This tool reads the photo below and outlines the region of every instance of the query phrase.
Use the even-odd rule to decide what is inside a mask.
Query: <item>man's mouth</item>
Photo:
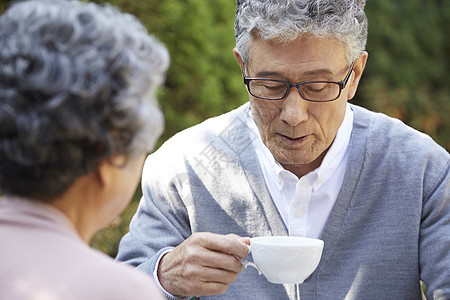
[[[305,135],[298,137],[292,137],[281,134],[279,134],[283,141],[290,144],[294,144],[301,143],[307,139],[309,135]]]

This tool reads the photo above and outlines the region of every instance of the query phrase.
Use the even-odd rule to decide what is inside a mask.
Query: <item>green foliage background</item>
[[[366,10],[369,20],[369,35],[367,49],[369,53],[369,60],[357,94],[353,102],[373,110],[383,112],[400,119],[415,128],[428,134],[449,151],[450,147],[450,83],[448,73],[450,69],[450,0],[368,0]],[[234,22],[235,0],[110,0],[105,2],[118,6],[121,10],[136,15],[151,32],[166,45],[170,52],[172,61],[164,87],[160,90],[159,99],[166,118],[166,128],[159,145],[178,131],[196,124],[207,118],[230,110],[247,101],[246,93],[239,68],[232,53],[234,45]],[[91,245],[112,256],[116,256],[119,239],[128,231],[128,224],[137,207],[141,193],[139,188],[131,204],[115,222],[94,237]],[[0,12],[9,1],[0,0]]]

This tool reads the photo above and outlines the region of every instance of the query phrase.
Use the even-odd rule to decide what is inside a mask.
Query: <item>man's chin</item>
[[[275,159],[281,164],[284,165],[290,165],[294,166],[296,165],[300,166],[303,165],[307,165],[313,163],[319,158],[320,154],[312,153],[311,154],[311,151],[304,152],[306,151],[290,151],[287,156],[286,154],[274,155]]]
[[[300,173],[308,172],[313,170],[319,167],[323,159],[325,152],[319,153],[320,154],[310,152],[304,153],[306,152],[297,152],[291,153],[287,156],[285,155],[278,155],[274,156],[277,161],[287,170],[294,172],[291,170],[304,170]]]

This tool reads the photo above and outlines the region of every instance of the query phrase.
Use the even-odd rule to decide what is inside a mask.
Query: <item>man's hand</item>
[[[234,234],[224,235],[209,233],[195,233],[172,251],[163,256],[159,264],[158,271],[158,279],[163,288],[172,295],[181,296],[202,296],[222,294],[227,290],[229,284],[236,281],[238,273],[242,272],[243,266],[240,260],[249,254],[246,244],[249,244],[249,239],[240,237]]]

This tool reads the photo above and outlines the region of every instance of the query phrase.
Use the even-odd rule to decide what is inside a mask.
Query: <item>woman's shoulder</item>
[[[79,268],[72,281],[75,289],[78,290],[78,299],[163,299],[152,277],[137,269],[129,265],[116,261],[110,257],[96,250],[90,248],[82,254],[79,262],[83,267]]]

